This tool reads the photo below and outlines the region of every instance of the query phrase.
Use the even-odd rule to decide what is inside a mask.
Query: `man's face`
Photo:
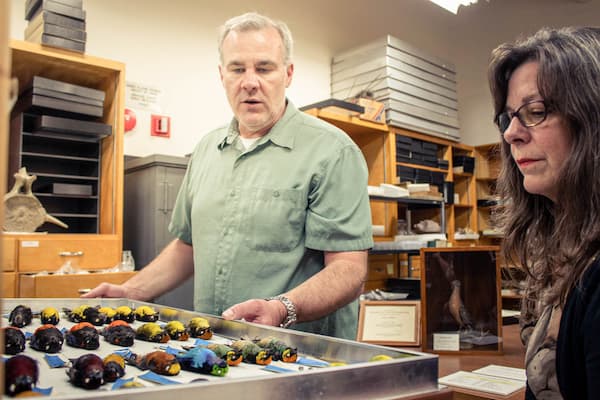
[[[291,82],[293,71],[293,64],[284,65],[284,50],[282,40],[276,29],[272,28],[239,32],[232,31],[226,37],[222,45],[222,63],[219,67],[220,76],[229,102],[235,116],[238,121],[240,133],[243,137],[257,137],[266,134],[269,130],[281,117],[285,110],[285,90]]]

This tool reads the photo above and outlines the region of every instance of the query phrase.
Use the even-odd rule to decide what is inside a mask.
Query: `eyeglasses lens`
[[[534,102],[525,103],[513,113],[506,111],[498,115],[497,120],[497,124],[501,133],[504,133],[508,128],[514,116],[516,116],[521,124],[525,127],[533,127],[543,122],[547,115],[547,111],[543,101],[532,101]]]

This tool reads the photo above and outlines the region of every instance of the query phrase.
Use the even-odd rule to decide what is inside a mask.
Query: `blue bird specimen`
[[[218,376],[225,376],[228,371],[228,367],[227,362],[216,355],[213,351],[203,347],[199,346],[187,351],[176,355],[176,357],[182,368],[184,370]]]

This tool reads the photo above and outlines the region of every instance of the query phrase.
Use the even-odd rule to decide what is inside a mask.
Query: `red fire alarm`
[[[131,109],[127,108],[126,107],[124,111],[125,125],[125,132],[128,132],[134,129],[136,125],[136,113]]]
[[[170,117],[161,115],[156,115],[152,114],[151,117],[151,135],[156,136],[168,138],[170,137]]]

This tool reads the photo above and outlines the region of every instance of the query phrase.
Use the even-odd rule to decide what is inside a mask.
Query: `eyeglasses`
[[[525,127],[529,128],[541,124],[545,119],[550,111],[546,106],[544,100],[533,100],[523,104],[514,112],[505,111],[497,116],[495,122],[502,135],[507,130],[513,118],[516,116],[521,124]]]

